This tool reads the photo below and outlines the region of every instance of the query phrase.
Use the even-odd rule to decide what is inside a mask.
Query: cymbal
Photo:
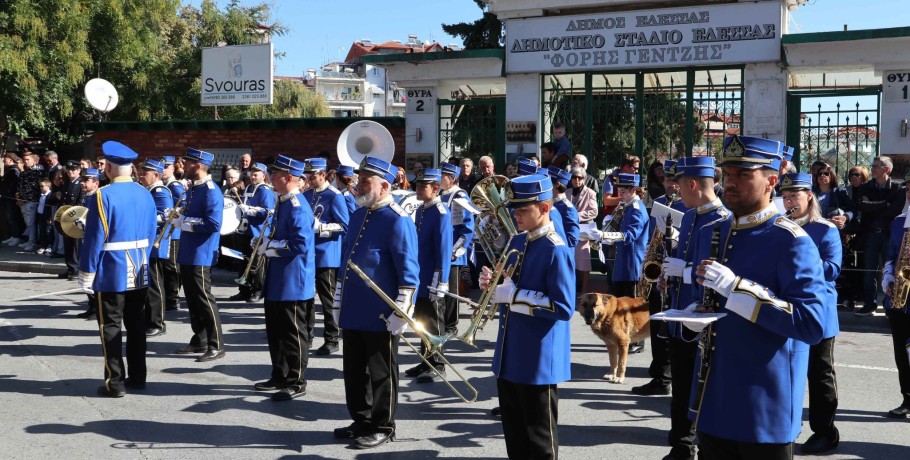
[[[73,238],[81,239],[84,235],[84,231],[85,221],[88,209],[82,206],[72,206],[64,212],[60,219],[60,226],[63,233]]]
[[[54,216],[53,220],[53,224],[56,232],[63,233],[63,231],[60,225],[60,220],[62,216],[66,211],[68,209],[72,207],[72,205],[64,205],[59,207]]]

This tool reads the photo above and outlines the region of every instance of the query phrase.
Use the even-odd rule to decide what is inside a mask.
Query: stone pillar
[[[742,130],[744,135],[778,140],[786,143],[786,94],[788,73],[780,68],[777,63],[746,64],[744,74],[744,90]]]
[[[538,154],[538,147],[541,143],[543,130],[548,130],[549,126],[542,126],[541,113],[541,74],[533,74],[510,74],[506,76],[506,124],[513,122],[533,122],[537,124],[536,136],[533,143],[506,143],[506,161],[511,161],[518,155]],[[498,165],[500,159],[496,159]]]

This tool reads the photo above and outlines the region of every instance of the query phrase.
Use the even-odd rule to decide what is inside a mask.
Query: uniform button
[[[732,245],[727,245],[729,246],[726,248],[731,249],[734,247]]]
[[[727,257],[726,259],[725,257],[722,262],[725,263],[728,261]]]
[[[738,232],[734,231],[732,233],[733,236],[737,235],[737,233]]]

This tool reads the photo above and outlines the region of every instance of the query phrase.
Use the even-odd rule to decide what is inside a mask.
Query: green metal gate
[[[833,166],[842,184],[846,173],[853,165],[864,165],[868,167],[879,151],[879,117],[881,105],[881,85],[865,88],[838,90],[789,91],[787,97],[787,144],[797,149],[793,160],[800,171],[807,171],[814,161],[821,160]]]
[[[714,155],[719,151],[724,136],[741,133],[743,82],[743,71],[741,67],[727,68],[699,68],[609,73],[551,74],[542,76],[542,122],[544,138],[549,139],[552,134],[552,125],[560,122],[566,125],[567,135],[572,143],[574,153],[581,153],[588,157],[590,172],[598,175],[605,170],[619,165],[624,154],[633,154],[641,158],[643,169],[656,160],[695,155]]]
[[[441,156],[440,161],[446,161],[450,155],[462,158],[470,158],[476,163],[481,156],[487,155],[494,158],[496,170],[501,171],[504,165],[505,140],[505,98],[486,98],[482,99],[448,100],[439,100],[439,147],[438,152]]]

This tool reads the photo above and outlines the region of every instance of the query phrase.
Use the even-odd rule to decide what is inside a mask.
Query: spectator
[[[598,213],[596,192],[587,187],[587,174],[585,168],[580,166],[574,166],[571,171],[570,186],[566,192],[566,196],[577,210],[579,223],[582,227],[594,223]],[[575,248],[576,282],[576,291],[581,294],[588,292],[588,286],[589,274],[592,268],[591,263],[590,245],[588,240],[579,240]],[[589,325],[591,319],[586,315],[585,320]]]
[[[871,316],[877,308],[878,287],[877,274],[887,254],[892,220],[901,213],[905,200],[904,194],[899,184],[891,180],[890,175],[894,163],[888,156],[874,157],[871,167],[872,179],[860,186],[857,210],[862,213],[859,230],[866,235],[864,258],[864,307],[854,313],[859,316]]]
[[[423,162],[419,160],[414,160],[411,164],[410,168],[409,175],[410,180],[414,180],[416,177],[418,172],[426,168]]]
[[[405,171],[403,167],[398,167],[398,172],[394,184],[392,184],[392,190],[400,190],[407,191],[411,190],[411,186],[409,182]]]
[[[813,185],[812,190],[817,198],[822,218],[830,219],[840,231],[843,229],[853,213],[853,207],[846,190],[839,186],[838,179],[833,169],[829,165],[817,170],[816,174],[812,176],[813,180]]]
[[[810,174],[814,177],[818,171],[825,168],[829,168],[830,166],[828,163],[822,160],[815,160],[810,167]]]
[[[51,179],[57,171],[62,170],[62,166],[59,162],[58,155],[54,150],[48,150],[45,154],[45,159],[47,166],[47,178]]]
[[[184,170],[184,161],[182,157],[175,159],[174,165],[174,170],[173,177],[179,180],[183,180],[185,175]],[[305,180],[301,182],[306,182]]]
[[[553,140],[552,142],[555,146],[553,165],[560,167],[565,167],[570,161],[572,149],[571,144],[566,135],[566,126],[562,123],[556,123],[553,127]]]
[[[514,163],[510,163],[506,165],[505,172],[505,176],[510,179],[514,178],[518,176],[517,171],[517,167]]]
[[[83,170],[91,168],[93,168],[93,163],[91,159],[87,158],[82,158],[79,163],[80,165],[80,169]]]
[[[460,164],[461,170],[461,174],[458,179],[458,186],[467,192],[470,193],[476,183],[479,180],[474,172],[474,166],[473,161],[469,158],[462,158]]]
[[[587,174],[588,163],[588,159],[584,155],[580,154],[575,154],[572,159],[572,168],[580,167],[586,170],[586,176],[584,185],[595,193],[595,196],[600,190],[600,184],[597,178],[592,175]]]
[[[240,179],[244,181],[244,183],[251,183],[251,180],[247,179],[251,171],[252,159],[250,154],[243,154],[240,159],[240,166],[239,170],[240,174]]]
[[[51,206],[48,201],[51,197],[51,189],[52,183],[50,179],[46,178],[39,179],[39,196],[37,204],[35,221],[37,230],[36,231],[37,236],[35,241],[34,248],[39,255],[43,255],[45,252],[52,253],[51,242],[52,242],[51,235],[48,228],[50,221],[53,217],[51,213]]]
[[[494,164],[493,159],[489,156],[482,156],[478,162],[478,167],[481,179],[493,176],[495,173],[494,168]]]
[[[36,213],[38,205],[39,193],[39,182],[44,176],[44,170],[38,162],[38,154],[29,152],[23,156],[24,168],[20,176],[20,180],[18,186],[18,194],[19,204],[25,224],[25,234],[27,241],[18,245],[26,251],[33,251],[37,249],[36,244],[38,235],[36,221]]]
[[[53,224],[53,218],[59,208],[62,204],[62,197],[65,185],[67,180],[66,173],[70,165],[77,165],[77,162],[71,160],[67,162],[67,168],[61,168],[55,173],[51,179],[51,199],[48,200],[51,205],[50,213],[51,219],[51,224],[48,229],[52,235],[51,239],[53,242],[51,246],[52,250],[44,252],[47,257],[62,257],[64,253],[63,235],[57,231]]]
[[[619,174],[637,174],[640,166],[640,159],[635,156],[626,154],[624,157],[621,165],[618,171],[615,171],[613,175],[608,176],[604,182],[611,181],[610,188],[612,191],[609,196],[603,195],[603,216],[611,215],[618,205],[620,200],[618,194],[619,188],[615,186],[615,182]],[[607,187],[605,184],[604,188],[606,191]],[[640,187],[635,187],[639,189]]]
[[[2,186],[0,186],[0,194],[2,194],[2,202],[3,210],[8,227],[9,237],[1,243],[11,246],[16,246],[22,242],[20,238],[24,230],[24,225],[20,208],[16,199],[21,170],[18,165],[21,160],[19,156],[11,152],[9,152],[3,155],[3,161],[4,167],[2,181]]]
[[[526,158],[530,160],[531,162],[535,164],[536,167],[541,167],[541,163],[540,158],[534,155],[528,155]]]
[[[663,164],[660,160],[656,160],[648,167],[647,178],[647,190],[649,199],[653,200],[658,197],[665,195],[666,191],[663,184],[664,175]]]
[[[240,200],[245,187],[241,179],[241,173],[237,168],[230,167],[224,171],[224,178],[222,190],[225,197],[228,197]]]
[[[543,167],[555,166],[561,169],[566,167],[569,158],[565,156],[556,156],[556,151],[557,147],[555,143],[551,142],[548,142],[541,145],[540,149],[542,161],[541,163]]]

